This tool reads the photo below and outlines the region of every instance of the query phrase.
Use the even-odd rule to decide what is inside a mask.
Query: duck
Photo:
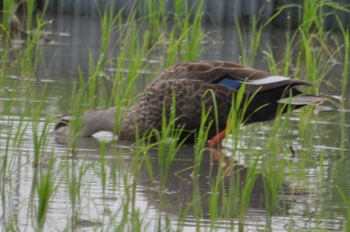
[[[247,104],[239,104],[238,109],[243,112],[241,122],[245,125],[252,123],[268,121],[274,119],[276,115],[286,113],[288,108],[297,109],[304,106],[321,104],[325,100],[321,97],[302,93],[297,87],[302,86],[311,86],[309,82],[270,73],[227,61],[200,61],[177,64],[165,70],[149,84],[131,107],[119,110],[115,107],[103,110],[86,110],[82,117],[80,130],[77,134],[82,137],[89,137],[100,131],[106,131],[117,132],[119,139],[129,140],[148,135],[155,130],[160,132],[162,128],[162,118],[164,114],[168,120],[173,112],[175,116],[175,128],[182,128],[181,138],[186,138],[186,142],[193,143],[197,133],[200,128],[204,108],[209,113],[205,125],[208,129],[208,146],[219,146],[226,135],[226,129],[231,109],[237,103],[234,99],[241,93],[242,99]],[[69,136],[69,123],[72,119],[72,115],[66,114],[59,118],[54,128],[56,135]],[[116,116],[117,110],[122,120],[116,123]],[[281,107],[285,104],[289,107]]]

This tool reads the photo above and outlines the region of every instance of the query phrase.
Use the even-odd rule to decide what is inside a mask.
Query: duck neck
[[[135,130],[136,132],[135,125],[134,112],[128,108],[123,107],[119,109],[115,107],[105,110],[89,110],[85,112],[84,117],[81,128],[81,136],[87,137],[92,135],[100,131],[109,131],[118,135],[122,139],[131,139],[135,137]]]
[[[90,136],[97,132],[102,131],[118,132],[118,129],[115,122],[117,117],[118,119],[119,117],[120,116],[116,115],[117,112],[116,108],[109,108],[111,109],[103,110],[89,110],[85,112],[81,128],[81,135],[84,136]]]

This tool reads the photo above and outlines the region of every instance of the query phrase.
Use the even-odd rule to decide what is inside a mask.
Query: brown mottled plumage
[[[231,62],[213,61],[178,64],[162,72],[158,77],[154,79],[135,103],[122,113],[122,127],[117,129],[121,139],[131,139],[135,138],[136,125],[140,136],[145,135],[153,129],[161,130],[163,104],[165,104],[166,114],[169,118],[174,94],[176,101],[176,126],[183,126],[186,132],[192,133],[199,129],[202,112],[202,106],[211,111],[208,122],[215,120],[213,105],[213,96],[208,90],[214,93],[217,105],[219,130],[225,129],[227,118],[231,108],[233,96],[238,92],[239,87],[233,88],[222,82],[223,79],[232,80],[235,85],[246,81],[244,100],[254,96],[246,111],[244,121],[248,123],[270,120],[275,117],[279,104],[288,102],[298,108],[305,105],[322,103],[322,98],[303,94],[293,87],[300,85],[310,85],[309,82],[291,79],[266,72],[242,66]],[[95,111],[87,111],[84,116],[80,136],[90,136],[94,133],[103,130],[114,131],[115,108],[105,110]],[[68,119],[65,115],[56,125],[55,130],[57,134],[68,135]],[[218,133],[215,126],[211,126],[209,138]],[[291,96],[298,96],[297,103],[293,103],[293,98],[285,99]]]

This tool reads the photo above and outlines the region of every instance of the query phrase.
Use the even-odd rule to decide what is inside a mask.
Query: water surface
[[[186,145],[180,149],[168,170],[168,176],[164,185],[160,185],[162,169],[159,165],[157,148],[153,148],[142,154],[135,154],[137,147],[133,141],[120,141],[104,144],[93,138],[80,139],[74,151],[67,149],[68,140],[50,135],[41,153],[44,157],[39,165],[43,174],[50,163],[49,157],[54,157],[54,164],[51,170],[54,189],[48,209],[45,229],[54,231],[72,228],[72,215],[77,215],[77,230],[86,231],[93,229],[112,230],[120,226],[127,209],[135,209],[141,220],[140,225],[147,231],[171,227],[175,230],[179,225],[179,216],[189,207],[188,211],[181,227],[184,231],[195,231],[197,226],[208,232],[212,224],[209,201],[219,164],[208,151],[204,152],[197,179],[193,177],[194,151],[192,146]],[[238,170],[243,184],[247,168],[259,154],[258,170],[264,170],[267,161],[273,158],[277,170],[282,161],[288,161],[282,172],[285,176],[284,191],[278,195],[277,209],[271,216],[266,207],[263,175],[258,172],[244,223],[244,229],[253,231],[267,229],[275,231],[288,230],[308,231],[315,228],[330,231],[344,230],[348,209],[340,193],[350,197],[350,150],[349,141],[350,115],[349,90],[347,94],[344,109],[339,108],[342,63],[338,63],[334,68],[320,88],[320,94],[328,97],[337,104],[327,103],[313,112],[310,120],[305,127],[304,136],[300,138],[300,118],[298,112],[293,113],[285,131],[275,139],[281,146],[275,151],[261,151],[266,144],[274,122],[260,123],[243,127],[237,151],[233,153],[234,141],[229,139],[223,152],[229,157],[233,157],[237,162],[234,170]],[[6,178],[1,180],[0,222],[5,226],[13,222],[14,229],[34,231],[37,214],[38,196],[33,188],[33,182],[38,174],[38,165],[34,163],[35,153],[34,129],[41,133],[47,125],[51,131],[55,116],[69,111],[73,85],[79,78],[78,66],[86,76],[89,69],[89,55],[97,59],[100,41],[98,19],[92,17],[50,16],[55,17],[48,31],[49,42],[45,45],[37,76],[23,77],[12,64],[11,73],[0,87],[0,135],[1,163],[6,163],[5,174]],[[236,30],[231,27],[220,27],[206,26],[212,40],[206,40],[203,45],[206,49],[200,56],[199,60],[225,60],[238,62],[240,55],[239,42]],[[262,52],[269,47],[275,51],[283,51],[285,30],[269,29],[263,33],[261,50],[254,67],[267,69],[267,62]],[[141,90],[149,79],[155,77],[160,70],[161,57],[155,57],[147,61],[151,64],[141,77],[137,87]],[[230,218],[216,217],[215,228],[220,231],[238,230],[239,211]],[[35,121],[28,107],[36,107],[41,101],[44,88],[46,94],[43,109]],[[148,158],[153,171],[153,178],[145,165],[138,165],[145,154]],[[228,189],[235,174],[224,177],[224,184]],[[200,209],[190,207],[200,195]],[[97,101],[98,108],[107,107],[107,102]],[[77,186],[76,193],[72,194],[72,185]],[[106,73],[113,73],[113,69],[106,67]],[[219,215],[223,207],[218,200]],[[123,229],[132,230],[130,223]],[[105,161],[101,161],[101,153],[105,154]],[[106,93],[108,93],[108,80],[106,80]],[[101,168],[101,162],[105,162],[105,169]]]

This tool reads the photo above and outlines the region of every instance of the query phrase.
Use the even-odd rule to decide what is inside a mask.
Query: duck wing
[[[245,80],[246,82],[245,92],[248,93],[255,92],[256,90],[263,91],[283,86],[310,85],[310,83],[306,81],[292,79],[287,77],[276,75],[264,71],[251,68],[234,63],[225,61],[203,61],[199,62],[193,62],[178,64],[162,72],[151,84],[157,83],[159,81],[181,79],[197,80],[209,84],[219,84],[224,85],[232,89],[238,89]]]
[[[138,129],[141,134],[144,134],[151,129],[161,130],[162,124],[163,106],[165,106],[165,113],[167,118],[170,117],[173,101],[174,96],[175,100],[176,123],[178,127],[185,126],[184,131],[192,131],[196,130],[200,127],[203,105],[210,113],[207,122],[215,120],[214,106],[217,109],[218,115],[219,130],[225,128],[227,119],[232,103],[232,96],[236,91],[229,88],[223,85],[208,84],[198,80],[180,79],[172,80],[160,80],[146,88],[140,97],[130,109],[126,118],[131,121],[127,124],[132,127],[124,129],[124,131],[131,131],[135,130],[133,120],[138,125]],[[213,127],[209,134],[213,136],[216,132]]]

